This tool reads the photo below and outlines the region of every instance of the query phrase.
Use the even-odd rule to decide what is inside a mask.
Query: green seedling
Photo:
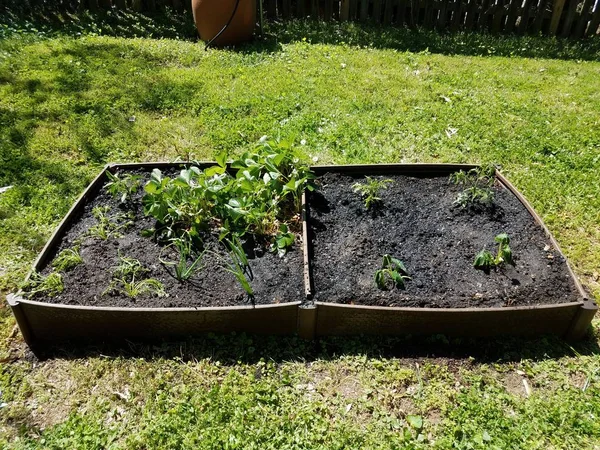
[[[368,209],[373,205],[381,202],[380,193],[383,189],[387,189],[389,183],[392,183],[392,180],[388,179],[379,180],[366,176],[366,183],[357,183],[352,186],[354,192],[359,193],[363,198],[365,203],[365,207]]]
[[[465,189],[455,199],[454,204],[464,208],[471,206],[483,206],[488,207],[492,205],[494,200],[494,193],[493,188],[495,177],[495,167],[492,165],[484,165],[466,172],[461,170],[450,175],[450,181],[455,184],[465,186]]]
[[[279,257],[283,257],[287,252],[293,245],[295,238],[294,233],[290,232],[288,226],[284,224],[281,224],[279,232],[275,238],[275,242],[271,246],[270,250],[277,253]]]
[[[374,277],[376,285],[380,289],[386,289],[390,281],[393,282],[393,285],[399,288],[405,288],[405,281],[410,280],[407,270],[402,261],[387,254],[383,255],[382,268],[376,271]]]
[[[143,267],[139,260],[136,259],[119,256],[119,264],[112,268],[112,279],[110,284],[102,295],[113,292],[121,293],[130,298],[135,298],[140,295],[148,293],[161,297],[166,295],[164,285],[158,280],[151,278],[142,278],[150,271]]]
[[[238,237],[234,236],[233,240],[225,239],[226,244],[227,244],[230,261],[226,262],[225,270],[233,274],[253,302],[254,296],[253,290],[248,280],[248,277],[251,281],[253,279],[253,275],[248,263],[247,257]]]
[[[137,175],[127,174],[122,177],[118,174],[113,174],[109,171],[105,171],[109,180],[105,187],[107,190],[114,198],[118,198],[121,203],[126,203],[138,190],[141,184],[141,176]]]
[[[54,297],[63,292],[64,288],[63,279],[61,274],[53,272],[45,276],[42,275],[37,272],[33,272],[27,281],[20,286],[21,290],[24,292],[26,297],[31,298],[39,294],[45,295],[49,297]]]
[[[483,250],[477,254],[473,263],[474,267],[481,270],[488,271],[492,268],[498,267],[505,263],[515,265],[512,256],[512,251],[509,245],[510,239],[506,233],[502,233],[495,236],[495,241],[498,245],[498,250],[496,256],[487,250]]]
[[[92,213],[97,222],[97,224],[89,228],[88,235],[105,241],[111,237],[123,237],[119,230],[123,230],[133,224],[131,214],[118,214],[111,216],[108,215],[110,208],[109,206],[97,206],[92,211]]]
[[[201,266],[201,262],[204,256],[205,251],[202,252],[194,258],[193,255],[194,251],[190,242],[184,239],[178,238],[173,239],[173,243],[164,249],[174,248],[178,255],[178,259],[176,262],[168,261],[163,258],[159,258],[162,263],[166,266],[173,267],[173,274],[177,280],[181,282],[189,280],[192,276],[204,268],[206,266]]]
[[[62,272],[66,272],[71,270],[75,267],[84,262],[80,255],[78,246],[72,248],[68,248],[61,251],[52,262],[52,266],[58,271]]]

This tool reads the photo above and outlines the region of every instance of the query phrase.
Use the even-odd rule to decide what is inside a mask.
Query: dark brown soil
[[[180,282],[172,276],[172,269],[165,266],[159,260],[161,253],[165,256],[164,246],[157,244],[153,239],[141,236],[141,231],[154,227],[154,220],[144,216],[141,203],[144,188],[140,188],[130,204],[122,205],[102,189],[92,201],[85,205],[84,213],[68,230],[56,252],[73,246],[77,239],[82,239],[80,253],[84,262],[63,275],[65,289],[62,294],[52,298],[35,298],[39,300],[59,304],[122,307],[195,307],[248,305],[252,303],[234,276],[223,268],[227,254],[214,237],[208,239],[206,246],[218,255],[207,252],[203,260],[204,268],[188,282]],[[294,249],[282,258],[261,248],[250,249],[248,257],[253,276],[252,284],[255,304],[271,304],[296,301],[302,301],[304,297],[302,244],[298,236]],[[111,268],[118,264],[120,255],[137,259],[150,271],[146,276],[162,281],[168,296],[163,297],[147,294],[132,299],[122,294],[109,293],[103,294],[111,282]],[[108,215],[131,213],[134,217],[133,224],[121,232],[122,236],[103,240],[85,235],[91,226],[97,223],[91,212],[95,206],[110,206],[111,210]],[[49,273],[53,269],[48,265],[41,273]],[[150,173],[138,172],[148,179]]]
[[[387,306],[450,308],[516,306],[560,303],[578,301],[578,292],[568,273],[566,263],[525,208],[512,193],[499,184],[495,188],[495,208],[476,211],[453,206],[453,202],[462,188],[449,183],[448,178],[417,178],[402,176],[384,177],[394,180],[382,194],[382,205],[374,211],[367,211],[363,201],[352,189],[352,185],[364,178],[329,173],[319,179],[319,190],[309,196],[309,210],[313,252],[312,272],[314,279],[315,300],[336,303]],[[502,232],[508,233],[516,265],[507,265],[487,274],[473,267],[474,256],[485,247],[493,253],[497,250],[493,237]],[[412,279],[407,282],[405,289],[379,290],[374,281],[374,272],[380,268],[383,254],[389,254],[403,261]]]

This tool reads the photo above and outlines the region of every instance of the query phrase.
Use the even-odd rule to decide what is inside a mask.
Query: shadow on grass
[[[556,59],[600,61],[600,36],[578,40],[541,36],[520,36],[509,34],[489,34],[485,32],[448,32],[419,28],[393,27],[367,23],[347,22],[324,22],[297,19],[266,24],[264,35],[234,49],[243,53],[274,52],[281,50],[281,45],[294,42],[305,42],[316,44],[343,45],[416,52],[428,52],[450,55],[522,57]],[[0,38],[18,34],[25,34],[43,37],[61,36],[102,35],[129,38],[153,38],[198,41],[197,34],[190,11],[177,11],[167,8],[154,14],[140,13],[115,9],[96,12],[58,11],[47,6],[37,9],[32,13],[16,6],[0,9],[0,23],[5,24],[0,30]]]
[[[580,342],[568,343],[554,335],[537,338],[447,338],[441,334],[428,337],[376,337],[368,336],[346,337],[327,337],[308,342],[296,336],[287,337],[259,336],[236,333],[224,335],[208,334],[202,337],[190,338],[183,340],[155,342],[126,341],[98,344],[74,342],[36,348],[36,356],[40,359],[72,359],[88,357],[141,358],[150,360],[175,358],[185,361],[209,358],[225,365],[244,363],[253,364],[261,360],[271,360],[276,362],[297,361],[332,360],[344,355],[358,355],[376,358],[408,358],[471,359],[475,364],[496,362],[500,363],[517,362],[525,359],[539,361],[567,356],[592,355],[600,354],[597,337],[590,327],[590,332]]]

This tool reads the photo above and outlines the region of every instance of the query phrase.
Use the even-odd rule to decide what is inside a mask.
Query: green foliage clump
[[[92,213],[97,222],[96,225],[91,226],[88,230],[88,235],[105,241],[111,237],[122,237],[120,231],[125,229],[133,224],[131,214],[119,213],[111,216],[107,213],[111,212],[109,206],[96,206],[92,211]]]
[[[166,294],[163,284],[158,280],[151,278],[144,278],[149,271],[147,268],[143,267],[139,260],[127,257],[119,256],[119,264],[112,268],[112,280],[109,286],[103,293],[103,295],[110,293],[121,293],[130,298],[135,298],[143,294],[153,294],[159,297],[165,296]]]
[[[52,272],[46,276],[42,275],[37,272],[33,272],[27,281],[24,282],[20,287],[22,291],[27,298],[31,298],[37,295],[45,295],[49,297],[54,297],[63,292],[64,288],[63,279],[61,273]]]
[[[495,236],[495,241],[498,245],[498,250],[495,257],[492,253],[485,249],[478,253],[475,258],[473,265],[475,268],[488,271],[492,268],[498,267],[505,263],[514,265],[512,254],[512,251],[509,245],[510,239],[506,233],[502,233]]]
[[[192,276],[204,268],[204,267],[201,263],[206,251],[197,252],[190,241],[182,238],[174,238],[171,244],[163,249],[163,252],[174,249],[177,254],[177,261],[170,261],[162,257],[159,259],[165,266],[173,268],[173,274],[176,279],[181,282],[189,280]]]
[[[353,191],[360,194],[364,198],[365,206],[368,210],[372,206],[373,206],[381,202],[381,198],[379,197],[381,190],[386,189],[388,184],[393,182],[389,179],[378,180],[368,176],[367,175],[365,183],[357,183],[353,185]]]
[[[401,260],[395,258],[388,254],[383,255],[382,267],[376,271],[374,277],[376,285],[380,289],[386,289],[390,281],[398,288],[404,288],[406,281],[411,279],[408,275],[407,269]]]
[[[67,248],[61,251],[52,262],[52,266],[58,271],[62,272],[66,272],[71,270],[75,267],[84,262],[79,252],[79,247],[77,246],[72,248]]]
[[[141,175],[127,174],[122,176],[118,174],[114,174],[107,170],[106,174],[109,180],[105,187],[110,194],[115,198],[119,199],[120,203],[126,203],[138,190],[141,184]]]
[[[280,223],[289,223],[297,220],[301,205],[302,194],[305,188],[312,189],[313,174],[289,145],[283,142],[262,141],[254,153],[247,152],[231,163],[231,168],[237,170],[235,177],[227,172],[225,153],[217,156],[218,165],[202,171],[195,166],[182,170],[179,176],[173,179],[163,176],[160,170],[154,168],[150,180],[146,185],[143,200],[144,212],[157,220],[160,226],[157,232],[168,238],[179,235],[185,229],[191,239],[200,238],[203,231],[218,229],[221,238],[233,233],[241,237],[249,233],[261,236],[272,236],[277,232]]]
[[[293,245],[294,235],[288,230],[299,222],[302,196],[305,189],[312,189],[315,176],[289,143],[262,139],[253,152],[246,152],[229,165],[235,171],[234,175],[228,172],[225,152],[216,157],[217,165],[204,170],[194,166],[182,170],[177,178],[165,177],[158,168],[153,170],[150,181],[146,185],[143,200],[144,212],[158,221],[156,233],[160,239],[176,242],[185,241],[175,245],[180,252],[179,262],[175,266],[178,277],[189,277],[197,269],[197,262],[186,268],[186,262],[193,248],[201,248],[205,233],[217,232],[221,242],[225,241],[233,263],[225,266],[227,270],[234,274],[249,295],[252,295],[247,280],[239,275],[248,264],[242,262],[236,243],[250,234],[261,240],[273,241],[272,247],[282,256]]]
[[[450,175],[450,181],[455,184],[465,186],[465,188],[457,197],[454,204],[463,208],[470,207],[488,207],[492,205],[494,200],[494,193],[493,189],[495,178],[495,167],[492,165],[485,165],[480,167],[472,169],[466,172],[461,170]]]

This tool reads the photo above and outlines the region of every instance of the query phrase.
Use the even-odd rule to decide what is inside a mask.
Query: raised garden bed
[[[314,167],[317,189],[306,194],[302,224],[290,221],[296,239],[282,255],[268,251],[269,242],[245,234],[242,244],[249,264],[251,296],[232,274],[230,248],[222,245],[214,231],[203,234],[201,267],[186,283],[174,278],[174,264],[178,259],[171,240],[141,235],[157,225],[155,216],[144,214],[143,185],[151,180],[151,170],[158,168],[164,177],[174,179],[185,164],[148,163],[108,165],[81,196],[54,234],[35,263],[33,272],[45,276],[57,272],[55,258],[65,250],[76,248],[83,262],[60,274],[65,289],[55,295],[9,296],[9,302],[28,344],[67,338],[156,338],[212,332],[246,331],[251,333],[292,334],[297,332],[304,337],[351,334],[443,334],[469,336],[557,334],[573,340],[582,337],[597,309],[579,283],[557,245],[530,206],[499,173],[491,181],[492,202],[455,203],[466,186],[449,182],[449,175],[476,166],[435,164]],[[162,290],[150,289],[130,297],[114,272],[126,259],[137,261],[143,269],[139,279],[157,281]],[[477,269],[472,265],[476,254],[486,247],[495,258],[499,246],[493,239],[504,232],[509,237],[514,261]],[[106,191],[112,174],[140,176],[139,185],[125,202]],[[382,259],[385,254],[404,263],[401,286],[387,273],[381,273],[382,286],[377,287],[374,273],[386,267]],[[364,203],[368,195],[356,185],[367,185],[367,177],[382,184],[371,206]],[[113,223],[114,234],[106,239],[88,231],[107,218]],[[281,233],[270,232],[275,245]],[[214,163],[204,163],[199,168],[213,167]],[[235,178],[236,168],[226,168]],[[97,213],[103,207],[104,218]]]

